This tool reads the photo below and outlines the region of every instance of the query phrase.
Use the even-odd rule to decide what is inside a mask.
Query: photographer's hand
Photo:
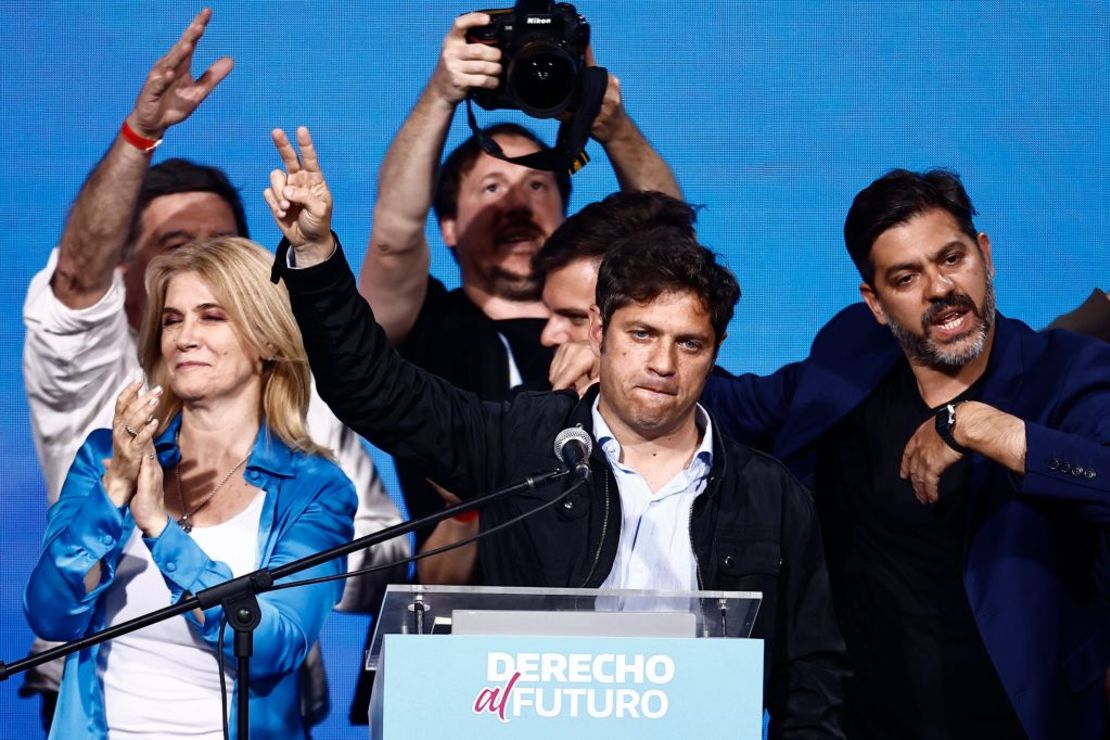
[[[635,125],[628,116],[623,106],[619,78],[609,71],[607,84],[600,110],[592,125],[591,136],[604,145],[620,136],[631,137],[635,131]],[[591,45],[587,46],[585,54],[586,65],[592,67],[597,66]]]
[[[478,43],[468,43],[466,35],[470,29],[490,24],[490,17],[483,13],[469,13],[457,17],[451,29],[445,37],[437,66],[429,83],[429,89],[453,106],[463,100],[472,88],[482,88],[495,89],[498,85],[501,72],[501,52],[497,47]]]
[[[302,162],[282,129],[273,129],[272,137],[286,170],[276,169],[271,172],[271,186],[264,191],[263,196],[270,208],[277,224],[294,249],[297,267],[307,267],[327,261],[336,247],[331,232],[333,200],[321,170],[309,130],[304,125],[297,128],[297,141],[301,154]]]
[[[600,110],[592,126],[591,134],[605,149],[621,189],[625,191],[649,190],[661,192],[682,199],[682,192],[671,169],[642,133],[628,114],[623,104],[619,79],[610,70],[607,86]],[[591,45],[587,46],[585,54],[587,66],[597,66]]]

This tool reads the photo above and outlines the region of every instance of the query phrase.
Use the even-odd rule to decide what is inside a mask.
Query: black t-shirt
[[[429,278],[427,293],[418,318],[405,340],[398,348],[401,355],[418,366],[487,401],[501,401],[510,399],[512,390],[506,344],[510,349],[522,383],[536,383],[546,381],[554,351],[539,344],[546,320],[529,318],[498,320],[489,319],[459,288],[448,292],[437,279]],[[397,462],[397,472],[410,518],[421,517],[442,509],[442,500],[426,482],[424,473],[418,466]],[[418,548],[430,534],[431,529],[415,532]]]
[[[836,610],[855,671],[847,689],[849,738],[991,739],[995,740],[1026,737],[979,635],[962,581],[966,539],[969,530],[968,459],[964,458],[941,475],[939,502],[925,506],[915,499],[910,482],[898,477],[904,447],[920,425],[935,414],[922,400],[908,361],[900,360],[867,400],[824,435],[819,445],[815,486]],[[956,400],[975,400],[982,390],[974,385]]]

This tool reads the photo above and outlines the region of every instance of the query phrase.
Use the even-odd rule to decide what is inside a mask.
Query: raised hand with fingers
[[[158,420],[152,416],[161,398],[162,390],[157,386],[145,392],[141,391],[143,380],[132,381],[118,396],[112,426],[113,448],[112,456],[106,463],[103,483],[110,499],[118,507],[129,503],[134,494],[144,455],[153,455],[152,439],[158,426]]]
[[[283,130],[274,128],[272,137],[285,169],[274,169],[270,176],[270,187],[264,191],[263,196],[283,234],[294,248],[298,266],[307,266],[326,260],[335,247],[331,234],[332,196],[323,175],[308,127],[300,126],[297,130],[297,144],[300,150],[300,159]]]
[[[228,57],[220,58],[195,80],[192,76],[191,68],[194,51],[212,15],[211,9],[204,8],[193,20],[167,54],[156,62],[149,72],[132,111],[127,120],[130,127],[140,135],[153,139],[160,139],[165,130],[187,118],[211,92],[232,71],[233,61]]]

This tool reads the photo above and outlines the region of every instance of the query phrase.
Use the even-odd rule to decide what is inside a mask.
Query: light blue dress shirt
[[[621,447],[599,411],[600,396],[592,408],[594,436],[609,462],[616,480],[621,503],[622,519],[617,553],[611,570],[601,588],[689,591],[698,589],[697,566],[690,535],[690,511],[695,498],[705,489],[713,458],[713,433],[709,416],[699,404],[696,408],[696,423],[702,435],[701,443],[687,466],[653,494],[644,477],[621,463]]]

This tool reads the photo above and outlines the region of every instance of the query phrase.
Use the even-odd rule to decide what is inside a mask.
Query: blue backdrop
[[[1110,288],[1110,137],[1106,128],[1110,85],[1110,6],[1105,1],[1021,2],[936,0],[629,2],[582,1],[578,7],[592,23],[597,60],[620,77],[627,108],[676,171],[690,201],[704,205],[700,234],[736,271],[745,291],[721,358],[729,369],[767,371],[802,355],[819,324],[856,297],[858,280],[840,242],[843,218],[854,194],[888,168],[947,166],[960,172],[980,212],[976,224],[992,236],[1001,310],[1039,327],[1082,300],[1096,284]],[[35,559],[45,518],[43,489],[31,443],[20,370],[21,304],[27,284],[59,236],[68,205],[126,115],[150,65],[172,44],[197,9],[177,2],[11,2],[3,3],[7,32],[0,112],[8,172],[0,181],[6,268],[0,276],[0,442],[5,453],[0,478],[0,660],[21,658],[30,639],[20,608],[21,587]],[[254,238],[272,246],[278,238],[260,195],[277,160],[268,136],[272,126],[310,125],[336,198],[336,225],[355,264],[361,259],[370,227],[377,164],[436,61],[440,42],[455,14],[476,8],[469,2],[228,2],[214,2],[214,18],[195,58],[196,73],[223,54],[235,58],[236,68],[190,121],[171,130],[155,157],[185,156],[221,165],[243,191]],[[346,709],[366,618],[336,616],[324,635],[333,678],[333,717],[317,737],[362,737],[346,726]],[[17,679],[0,685],[0,716],[6,736],[37,737],[36,707],[16,697]],[[615,180],[596,144],[592,163],[575,177],[572,210],[615,189]],[[433,227],[434,273],[453,287],[458,274]],[[465,136],[465,122],[458,116],[448,146]],[[553,137],[550,122],[534,122],[542,135]],[[482,121],[521,118],[484,112]]]

